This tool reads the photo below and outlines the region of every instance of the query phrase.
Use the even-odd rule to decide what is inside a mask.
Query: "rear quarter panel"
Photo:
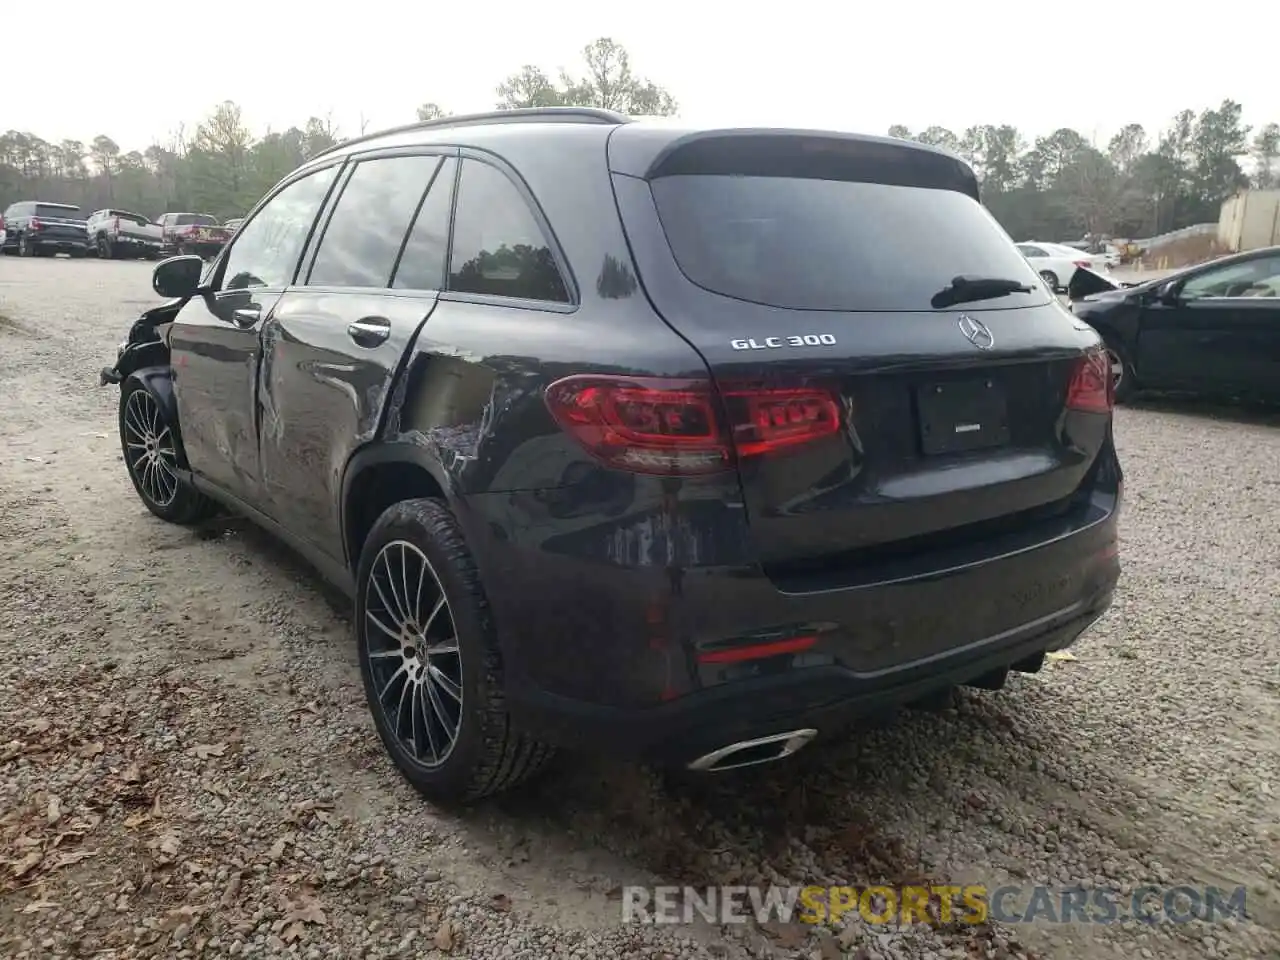
[[[736,473],[680,481],[606,469],[555,424],[544,401],[544,389],[558,378],[584,372],[642,376],[707,376],[707,369],[695,350],[656,315],[639,284],[620,224],[604,154],[608,129],[568,127],[553,137],[513,125],[508,131],[454,130],[452,143],[466,150],[490,151],[510,162],[535,197],[565,258],[575,302],[563,307],[444,294],[421,332],[390,404],[384,438],[437,475],[457,513],[486,584],[503,645],[509,688],[535,688],[585,700],[649,702],[689,680],[676,639],[683,579],[698,569],[742,563],[745,523]]]

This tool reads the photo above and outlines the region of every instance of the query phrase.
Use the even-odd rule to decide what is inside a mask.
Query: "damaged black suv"
[[[177,256],[156,266],[154,289],[173,300],[141,316],[104,382],[120,384],[119,429],[127,468],[145,507],[164,520],[191,525],[229,507],[275,532],[354,598],[359,663],[377,729],[399,770],[429,797],[467,801],[510,786],[538,769],[556,746],[602,750],[709,772],[779,759],[854,722],[965,684],[997,689],[1011,670],[1037,671],[1046,652],[1068,646],[1108,609],[1119,573],[1116,527],[1123,483],[1112,436],[1112,383],[1098,335],[1061,308],[980,202],[972,169],[950,154],[904,141],[811,131],[688,128],[569,107],[449,118],[359,138],[314,157],[261,200],[213,263]]]

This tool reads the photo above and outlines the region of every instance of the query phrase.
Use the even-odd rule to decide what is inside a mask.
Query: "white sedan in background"
[[[1018,244],[1017,248],[1040,275],[1047,285],[1055,292],[1066,288],[1077,269],[1082,267],[1100,273],[1109,272],[1107,255],[1091,255],[1077,249],[1050,242],[1028,242]]]

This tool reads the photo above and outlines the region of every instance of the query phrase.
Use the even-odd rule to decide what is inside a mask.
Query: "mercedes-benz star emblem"
[[[990,350],[994,344],[994,338],[987,326],[980,321],[966,314],[961,314],[958,319],[958,324],[962,333],[968,341],[980,350]]]

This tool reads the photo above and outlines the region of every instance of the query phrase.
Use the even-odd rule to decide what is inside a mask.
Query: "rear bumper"
[[[643,484],[636,485],[630,511],[592,516],[587,526],[567,531],[556,521],[558,491],[522,491],[469,497],[457,506],[488,592],[502,646],[508,706],[516,722],[549,743],[681,764],[728,743],[810,727],[829,734],[864,719],[876,719],[948,685],[966,683],[1069,645],[1108,609],[1121,570],[1116,553],[1119,493],[1096,494],[1076,521],[1064,519],[1058,536],[1010,541],[991,557],[949,556],[946,568],[849,586],[824,573],[807,592],[774,582],[756,564],[724,562],[749,551],[749,539],[735,537],[731,526],[745,522],[732,503],[688,500],[681,503],[682,524],[664,520],[661,506],[646,511]],[[817,638],[807,649],[741,662],[716,661],[705,654],[709,646],[763,635]]]
[[[119,248],[152,251],[161,251],[162,245],[160,241],[143,238],[125,236],[107,237],[112,245]]]
[[[863,721],[873,725],[891,716],[896,709],[953,685],[964,684],[1018,665],[1034,672],[1043,653],[1063,649],[1074,643],[1111,606],[1112,594],[1110,588],[1067,610],[934,657],[871,676],[840,667],[813,667],[717,687],[649,708],[616,709],[527,689],[513,697],[512,714],[521,724],[549,742],[593,752],[620,753],[661,764],[684,764],[728,744],[805,728],[816,729],[822,739],[846,731]]]
[[[60,252],[82,252],[90,250],[92,245],[87,237],[82,238],[52,237],[43,237],[37,234],[28,234],[28,242],[37,250],[54,250]]]

